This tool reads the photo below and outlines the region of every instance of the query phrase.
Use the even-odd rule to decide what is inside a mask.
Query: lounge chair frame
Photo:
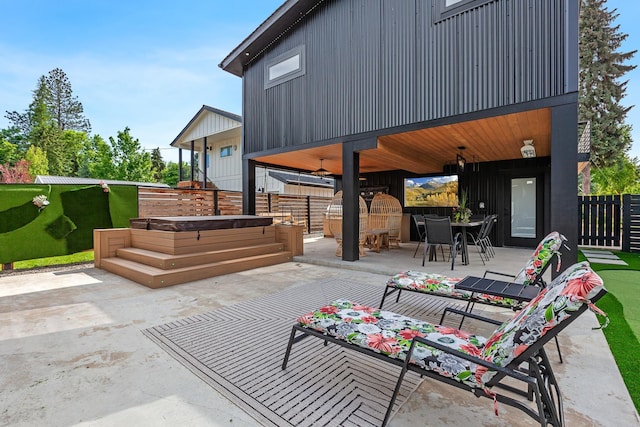
[[[403,361],[348,342],[321,332],[298,325],[293,326],[281,369],[286,369],[293,345],[311,335],[324,340],[326,345],[330,342],[392,364],[402,368],[382,423],[383,427],[388,423],[405,375],[410,370],[422,376],[426,376],[471,392],[478,397],[488,397],[522,411],[539,422],[542,427],[550,424],[555,427],[564,427],[563,403],[559,387],[544,348],[545,344],[568,326],[581,314],[589,308],[589,304],[585,303],[550,331],[541,337],[505,367],[498,366],[483,359],[469,355],[420,337],[414,337],[407,354],[411,355],[416,344],[421,343],[484,367],[496,372],[496,375],[485,385],[493,391],[493,395],[489,395],[485,390],[470,386],[421,367],[410,362],[411,356]],[[535,409],[516,398],[495,392],[496,387],[536,403]],[[497,321],[470,313],[465,313],[466,316],[497,325],[502,323]],[[522,384],[523,388],[501,382],[508,378],[513,379]],[[593,304],[607,292],[603,289],[590,300]]]

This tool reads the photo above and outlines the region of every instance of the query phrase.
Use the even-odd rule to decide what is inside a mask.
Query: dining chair
[[[470,239],[475,247],[479,255],[483,265],[486,265],[484,260],[489,261],[489,255],[485,240],[490,223],[492,219],[491,216],[486,216],[482,221],[480,228],[477,233],[467,232],[468,240]]]
[[[428,250],[432,250],[434,255],[438,245],[445,245],[449,245],[449,253],[451,261],[451,268],[453,271],[457,252],[460,245],[461,233],[456,233],[454,237],[451,226],[451,221],[450,217],[436,218],[425,217],[424,219],[426,235],[425,240],[425,244],[423,248],[423,253],[422,266],[424,266]],[[441,246],[441,250],[444,257],[444,250]]]
[[[425,239],[425,233],[424,216],[419,214],[412,214],[412,219],[415,225],[416,229],[418,233],[418,244],[414,252],[413,259],[416,255],[420,245]]]

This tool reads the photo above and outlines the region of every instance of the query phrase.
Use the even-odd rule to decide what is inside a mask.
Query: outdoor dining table
[[[467,243],[467,230],[470,228],[478,227],[482,225],[482,220],[478,221],[460,222],[451,222],[451,229],[460,228],[462,237],[461,242],[461,249],[462,261],[463,265],[468,265],[469,261]]]

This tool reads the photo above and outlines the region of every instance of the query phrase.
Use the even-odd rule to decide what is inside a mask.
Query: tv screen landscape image
[[[414,178],[407,178],[404,180],[405,192],[405,207],[453,207],[458,205],[458,175],[447,175],[445,176],[434,176]]]

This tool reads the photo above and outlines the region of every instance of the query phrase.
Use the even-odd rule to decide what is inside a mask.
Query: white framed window
[[[481,6],[481,5],[495,1],[496,0],[438,0],[434,16],[434,23],[449,17],[473,8]]]
[[[232,150],[233,152],[232,146],[224,146],[220,148],[220,156],[221,158],[228,157],[232,156]]]
[[[265,90],[305,74],[305,50],[304,46],[299,46],[280,55],[265,63]]]

